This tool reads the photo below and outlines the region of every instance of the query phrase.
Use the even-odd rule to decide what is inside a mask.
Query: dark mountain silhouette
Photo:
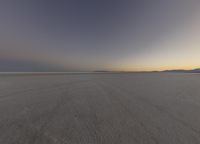
[[[186,70],[182,69],[174,70],[166,70],[162,72],[171,72],[184,73],[200,73],[200,68],[196,68],[198,69]]]

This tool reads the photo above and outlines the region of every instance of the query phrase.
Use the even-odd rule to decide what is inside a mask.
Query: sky
[[[0,0],[0,71],[4,72],[25,71],[90,71],[99,70],[122,71],[145,71],[175,69],[191,69],[200,67],[200,0]]]

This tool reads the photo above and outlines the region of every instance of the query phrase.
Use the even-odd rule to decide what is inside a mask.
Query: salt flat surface
[[[0,144],[200,144],[200,74],[144,73],[134,73],[132,74],[87,74],[45,75],[16,75],[0,76]]]

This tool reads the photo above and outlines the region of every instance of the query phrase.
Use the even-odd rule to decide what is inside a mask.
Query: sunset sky
[[[143,71],[174,69],[191,69],[200,67],[200,0],[0,0],[0,71],[89,71],[98,70]]]

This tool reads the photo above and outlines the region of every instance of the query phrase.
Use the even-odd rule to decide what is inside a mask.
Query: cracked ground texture
[[[200,144],[200,74],[146,73],[124,73],[113,74],[109,73],[107,74],[77,74],[55,75],[0,75],[0,143],[3,144]]]

